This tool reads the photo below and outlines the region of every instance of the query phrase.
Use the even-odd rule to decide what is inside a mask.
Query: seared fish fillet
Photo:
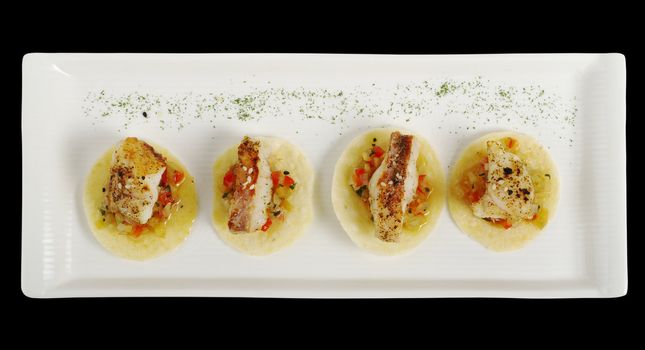
[[[499,141],[487,141],[488,171],[486,193],[479,202],[473,204],[473,215],[484,218],[510,218],[531,219],[536,212],[537,208],[534,204],[534,187],[525,163],[516,155],[505,150]]]
[[[378,238],[386,242],[397,242],[402,231],[403,217],[408,205],[413,198],[418,182],[416,163],[418,157],[419,145],[413,135],[402,135],[398,132],[393,132],[391,135],[389,148],[382,163],[372,176],[369,184],[370,208],[377,230],[376,234]]]
[[[253,232],[261,229],[267,220],[266,209],[271,200],[272,183],[270,166],[268,160],[271,151],[268,145],[260,139],[253,139],[245,136],[238,148],[238,163],[234,165],[235,183],[229,213],[228,227],[233,232]]]
[[[113,154],[110,172],[110,178],[106,190],[107,207],[110,212],[119,213],[132,223],[145,224],[152,215],[155,203],[158,197],[158,188],[162,175],[166,169],[166,159],[154,150],[152,146],[134,137],[128,137],[118,144]]]

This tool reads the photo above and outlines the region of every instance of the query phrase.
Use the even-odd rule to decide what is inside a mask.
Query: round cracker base
[[[267,232],[233,233],[228,229],[228,209],[223,198],[223,190],[221,184],[224,175],[237,160],[237,145],[233,146],[222,154],[216,161],[213,167],[214,191],[212,222],[220,238],[228,245],[245,254],[257,256],[268,255],[288,247],[301,237],[313,220],[313,204],[312,200],[314,179],[314,172],[305,155],[298,147],[282,139],[265,137],[257,137],[271,145],[273,151],[269,160],[272,169],[279,169],[288,170],[296,182],[296,186],[289,199],[293,208],[286,216],[284,222],[275,222]]]
[[[515,223],[510,229],[505,229],[499,225],[490,223],[473,215],[470,205],[456,193],[463,172],[481,159],[481,154],[486,154],[486,140],[498,140],[510,136],[519,142],[515,153],[526,162],[529,173],[534,181],[539,180],[536,176],[541,176],[544,180],[541,192],[536,189],[536,201],[549,215],[547,220],[550,221],[555,213],[559,195],[559,179],[556,167],[547,151],[530,136],[508,131],[487,134],[479,138],[466,147],[460,156],[452,171],[449,184],[448,203],[450,213],[457,226],[470,237],[488,249],[499,252],[516,250],[521,248],[538,235],[543,229],[530,222]],[[543,175],[549,174],[550,178]]]
[[[114,227],[101,224],[102,218],[99,209],[102,205],[104,192],[103,194],[102,189],[108,181],[110,165],[114,148],[110,148],[93,166],[86,180],[83,202],[87,220],[93,235],[103,247],[113,254],[126,259],[142,261],[151,259],[167,253],[177,248],[186,238],[189,234],[197,213],[197,196],[195,188],[194,179],[183,165],[165,149],[151,144],[157,152],[161,153],[172,167],[181,171],[186,175],[184,182],[178,189],[181,200],[181,205],[177,212],[170,217],[166,224],[166,231],[163,237],[153,234],[145,234],[136,238],[129,235],[119,234]]]
[[[445,201],[445,181],[443,172],[439,161],[431,146],[423,137],[407,131],[393,128],[379,128],[369,130],[353,139],[344,151],[336,163],[332,185],[332,202],[335,213],[342,227],[354,243],[359,247],[374,254],[383,255],[396,255],[409,252],[425,240],[436,224]],[[361,158],[362,153],[370,148],[374,138],[376,138],[376,144],[387,151],[391,133],[398,130],[403,133],[415,135],[420,143],[419,157],[417,161],[417,170],[427,175],[433,187],[433,191],[429,198],[429,211],[426,222],[416,230],[410,230],[404,227],[403,232],[398,242],[384,242],[376,237],[376,228],[370,218],[369,210],[363,204],[349,183],[353,171]]]

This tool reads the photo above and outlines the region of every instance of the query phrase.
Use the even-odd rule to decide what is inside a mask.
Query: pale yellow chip
[[[109,176],[109,171],[114,148],[110,148],[93,166],[86,180],[84,191],[83,203],[87,219],[92,232],[101,245],[112,253],[123,258],[142,261],[154,258],[174,250],[184,241],[189,234],[197,212],[197,196],[195,188],[194,179],[183,165],[167,151],[157,146],[153,146],[156,151],[166,157],[168,164],[173,168],[182,171],[185,175],[185,179],[177,191],[181,199],[179,209],[167,220],[165,233],[161,235],[146,233],[138,237],[127,234],[120,234],[113,225],[104,225],[100,209],[103,204],[104,195],[103,190],[107,183]]]
[[[462,231],[487,248],[496,251],[509,251],[519,249],[533,239],[541,232],[542,228],[554,215],[559,197],[559,180],[556,167],[547,151],[534,139],[526,135],[513,132],[497,132],[485,135],[469,144],[459,158],[452,171],[449,185],[448,202],[450,212],[453,219]],[[470,204],[460,195],[459,184],[465,171],[481,160],[486,154],[486,141],[493,140],[501,140],[509,137],[513,138],[518,143],[510,150],[520,157],[526,164],[535,188],[535,203],[541,206],[537,221],[525,221],[513,224],[511,228],[507,229],[474,216]]]
[[[252,255],[268,255],[283,249],[294,243],[307,229],[313,220],[313,198],[314,172],[305,155],[299,148],[283,139],[263,137],[257,137],[254,139],[260,139],[273,150],[268,161],[272,171],[278,170],[282,171],[287,170],[296,183],[293,193],[289,196],[288,200],[292,208],[285,215],[284,223],[275,219],[267,232],[233,233],[228,229],[228,209],[225,201],[222,183],[224,175],[233,164],[237,162],[237,151],[238,145],[233,146],[222,154],[216,161],[213,168],[213,184],[214,194],[212,218],[213,225],[221,239],[230,246],[245,254]]]
[[[332,185],[332,203],[337,217],[343,228],[355,244],[361,248],[376,254],[385,255],[395,255],[410,251],[424,241],[435,226],[445,202],[445,184],[444,175],[439,160],[430,145],[423,137],[404,130],[399,130],[403,134],[414,135],[419,142],[420,146],[417,167],[418,174],[425,174],[432,187],[432,191],[429,197],[429,210],[426,216],[404,224],[403,232],[398,242],[384,242],[376,237],[376,227],[372,221],[369,209],[362,203],[360,198],[351,186],[350,180],[355,169],[362,164],[362,156],[363,152],[369,151],[373,142],[387,151],[391,133],[397,130],[392,128],[379,128],[370,130],[353,139],[336,163]]]

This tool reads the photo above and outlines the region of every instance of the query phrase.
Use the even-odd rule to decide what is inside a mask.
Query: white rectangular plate
[[[130,296],[374,297],[616,297],[626,294],[625,60],[620,54],[412,56],[343,55],[237,55],[29,54],[23,60],[23,163],[22,292],[31,297]],[[461,148],[483,132],[509,129],[531,134],[550,150],[561,175],[561,197],[556,215],[539,237],[518,252],[498,253],[487,250],[458,230],[446,208],[431,236],[410,254],[397,257],[374,256],[359,250],[345,234],[334,214],[330,200],[331,175],[337,158],[350,140],[368,127],[393,126],[414,130],[427,138],[438,154],[447,175]],[[167,147],[195,175],[201,206],[190,237],[176,251],[145,263],[121,260],[102,249],[88,228],[81,203],[82,184],[91,166],[108,147],[127,135],[137,136]],[[281,136],[302,147],[316,170],[315,219],[307,233],[290,248],[268,257],[246,257],[223,244],[209,222],[212,208],[212,163],[222,151],[239,141],[244,134]]]

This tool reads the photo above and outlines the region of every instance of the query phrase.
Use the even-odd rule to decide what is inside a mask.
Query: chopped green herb
[[[283,173],[285,175],[289,175],[290,173],[290,172],[285,170]]]
[[[222,196],[222,198],[226,198],[228,196],[229,192],[225,192]]]
[[[293,190],[294,188],[295,190],[296,183],[293,184],[288,187]]]
[[[363,191],[366,190],[367,186],[363,185],[365,186],[362,186],[358,189],[354,191],[360,196],[362,196]]]

